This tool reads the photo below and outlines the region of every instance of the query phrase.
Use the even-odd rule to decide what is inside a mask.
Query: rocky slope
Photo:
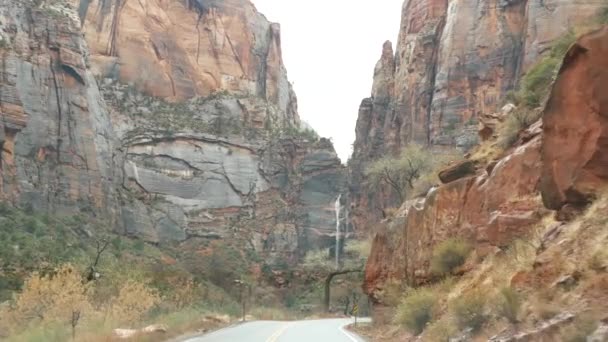
[[[102,219],[117,231],[155,243],[205,241],[233,237],[236,231],[243,231],[248,244],[276,259],[294,261],[310,247],[325,243],[335,226],[334,201],[344,189],[344,171],[330,141],[307,138],[300,134],[296,100],[282,63],[279,26],[268,22],[248,0],[205,1],[189,0],[180,1],[60,0],[26,1],[4,0],[0,2],[0,21],[2,65],[0,85],[1,198],[37,210],[69,214],[86,213]]]
[[[582,0],[578,1],[508,1],[486,0],[471,4],[465,1],[446,1],[424,0],[420,1],[405,1],[403,5],[401,29],[394,54],[390,42],[384,44],[381,58],[376,66],[371,97],[362,101],[357,124],[351,172],[354,186],[351,192],[359,229],[364,230],[370,223],[363,217],[370,212],[374,214],[371,222],[380,217],[376,208],[387,204],[398,205],[388,194],[369,195],[369,190],[361,186],[366,165],[371,161],[387,153],[395,153],[406,144],[412,142],[439,147],[452,146],[468,149],[477,142],[477,124],[482,116],[496,112],[509,91],[513,90],[522,75],[539,57],[548,52],[553,41],[571,28],[586,24],[598,11],[606,6],[604,2]]]
[[[606,240],[606,209],[605,190],[608,185],[607,165],[608,147],[605,142],[608,112],[605,91],[608,66],[605,55],[608,44],[608,27],[583,35],[568,50],[540,120],[519,133],[515,146],[503,152],[497,160],[470,159],[450,166],[443,174],[444,184],[432,189],[426,196],[405,202],[395,216],[384,221],[375,236],[371,254],[366,267],[364,289],[375,301],[382,302],[381,294],[394,282],[420,286],[438,280],[430,271],[433,251],[439,243],[455,236],[470,242],[475,252],[468,262],[457,270],[458,275],[466,274],[448,296],[453,298],[476,289],[482,289],[484,295],[491,296],[499,288],[511,285],[526,296],[524,317],[519,326],[506,328],[491,341],[540,340],[560,340],[575,316],[593,313],[595,321],[605,318],[605,308],[596,304],[608,295],[605,268],[606,256],[599,251]],[[554,323],[533,312],[539,300],[550,300],[562,316],[554,316]],[[527,244],[531,256],[517,255],[516,241]],[[477,165],[470,173],[469,163]],[[589,203],[602,198],[589,209]],[[560,322],[559,317],[570,317]],[[500,327],[495,321],[493,328]]]

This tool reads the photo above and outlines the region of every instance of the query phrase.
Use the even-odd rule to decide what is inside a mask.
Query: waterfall
[[[336,223],[336,231],[335,252],[335,259],[336,269],[339,269],[339,260],[340,232],[340,212],[341,208],[340,201],[342,195],[340,194],[337,198],[337,199],[335,203]]]

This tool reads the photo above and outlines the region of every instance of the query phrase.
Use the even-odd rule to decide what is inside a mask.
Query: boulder
[[[542,174],[540,187],[544,203],[548,208],[557,210],[568,204],[575,206],[585,206],[608,182],[608,118],[608,58],[608,26],[580,38],[568,51],[543,114]]]
[[[474,175],[476,172],[476,162],[469,160],[465,160],[456,163],[440,171],[438,175],[440,180],[445,184],[449,183],[462,178]]]

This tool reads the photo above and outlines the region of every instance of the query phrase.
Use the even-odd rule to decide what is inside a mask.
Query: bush
[[[500,135],[499,143],[502,148],[506,149],[512,146],[517,140],[521,131],[536,122],[541,117],[542,113],[540,110],[535,110],[526,108],[518,109],[509,116],[507,118],[500,128]]]
[[[404,325],[411,332],[416,335],[420,334],[424,330],[426,326],[433,318],[433,311],[437,301],[434,291],[428,288],[421,288],[408,291],[406,295],[397,308],[395,319],[396,323]]]
[[[449,342],[451,338],[455,336],[458,332],[455,326],[449,321],[436,321],[429,325],[425,332],[425,341],[442,342]]]
[[[153,307],[161,301],[157,291],[149,287],[144,283],[132,280],[129,280],[123,285],[119,291],[118,296],[111,301],[111,306],[110,310],[111,318],[115,321],[125,323],[131,323],[140,321],[143,315],[149,311]]]
[[[458,267],[464,264],[472,249],[468,243],[460,239],[449,239],[444,241],[435,247],[431,261],[431,271],[434,275],[441,276],[449,275]]]
[[[523,80],[524,100],[524,104],[529,107],[532,108],[538,107],[543,99],[547,94],[554,77],[557,71],[557,68],[560,62],[557,58],[549,57],[542,59],[528,71]]]
[[[506,287],[501,290],[501,294],[499,308],[499,315],[507,319],[511,323],[517,323],[522,304],[521,295],[517,291],[510,287]]]
[[[459,328],[462,329],[470,328],[474,331],[478,331],[488,319],[486,312],[486,298],[481,292],[473,292],[454,300],[451,306],[451,311]]]
[[[393,307],[398,306],[402,298],[402,295],[404,291],[404,286],[402,282],[395,279],[390,279],[384,283],[384,285],[382,289],[378,291],[377,296],[380,302],[386,305]]]
[[[557,74],[563,58],[571,45],[575,42],[576,36],[573,31],[568,31],[553,42],[550,53],[536,62],[527,72],[522,78],[519,89],[514,92],[507,93],[507,99],[519,106],[530,108],[535,108],[541,105],[543,100],[547,97],[554,79]]]
[[[346,244],[344,247],[344,253],[350,257],[354,259],[358,259],[364,262],[368,258],[371,251],[372,242],[369,238],[365,240],[347,240]]]

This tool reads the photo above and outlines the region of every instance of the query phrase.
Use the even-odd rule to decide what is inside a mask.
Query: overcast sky
[[[374,67],[381,55],[382,45],[386,40],[391,40],[394,46],[399,30],[401,6],[403,0],[379,0],[375,1],[345,0],[309,0],[305,1],[285,0],[252,0],[259,11],[266,15],[269,21],[281,23],[283,55],[289,78],[293,83],[298,99],[300,117],[307,122],[322,136],[332,138],[337,151],[343,162],[350,156],[359,104],[363,98],[370,96]]]

